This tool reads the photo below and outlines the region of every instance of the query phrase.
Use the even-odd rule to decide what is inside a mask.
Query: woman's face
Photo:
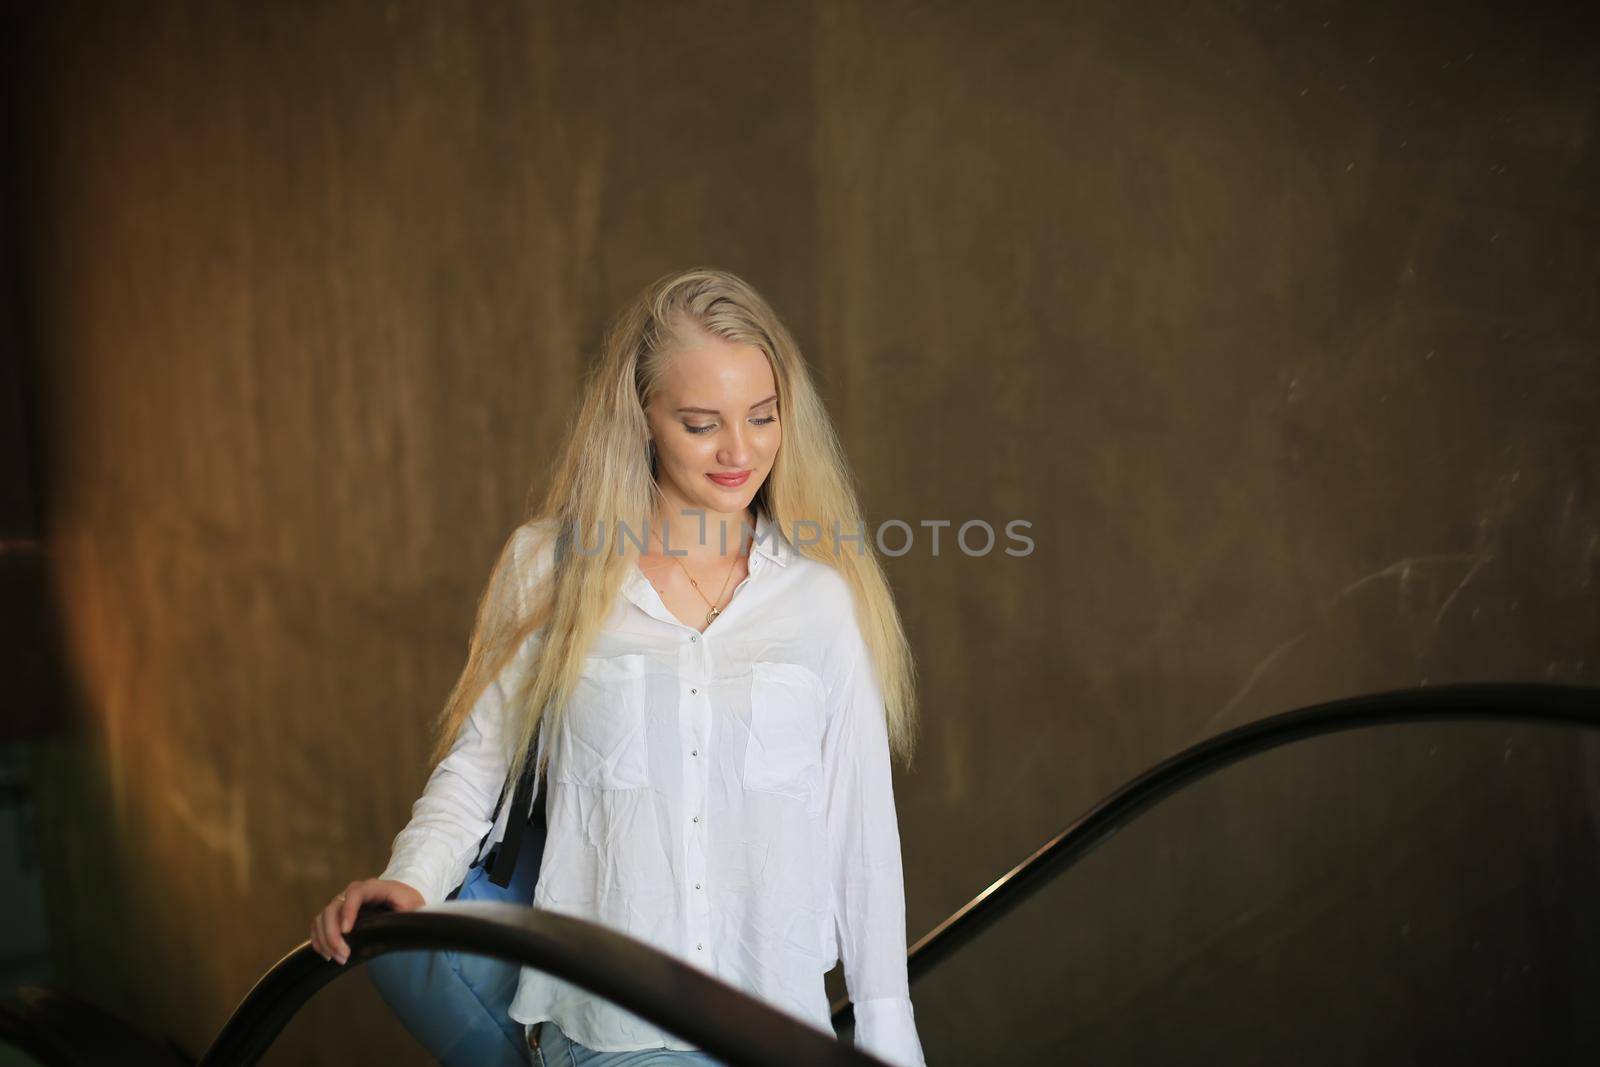
[[[669,522],[684,507],[725,515],[742,514],[768,476],[782,440],[773,370],[761,349],[696,333],[691,342],[669,355],[663,380],[646,413],[657,454],[657,480],[667,501]]]

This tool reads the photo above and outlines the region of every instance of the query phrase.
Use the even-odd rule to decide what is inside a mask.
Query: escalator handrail
[[[1280,746],[1337,732],[1408,723],[1489,721],[1562,724],[1600,729],[1600,688],[1549,684],[1467,683],[1382,692],[1326,702],[1269,716],[1201,741],[1149,769],[1098,803],[917,941],[908,951],[908,974],[912,983],[995,921],[1004,916],[1067,867],[1086,856],[1127,823],[1169,795],[1228,766]],[[854,1011],[847,999],[831,1005],[835,1026],[850,1025]]]
[[[882,1061],[835,1039],[795,1017],[641,941],[578,917],[498,901],[450,901],[406,912],[364,907],[346,938],[351,954],[343,965],[326,961],[305,941],[268,970],[243,999],[199,1061],[200,1067],[246,1067],[256,1063],[302,1006],[325,985],[371,959],[390,952],[450,950],[504,960],[539,970],[574,984],[644,1018],[731,1065],[885,1067]]]

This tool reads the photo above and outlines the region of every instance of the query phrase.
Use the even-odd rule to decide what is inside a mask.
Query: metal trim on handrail
[[[1239,761],[1280,746],[1336,732],[1407,723],[1442,721],[1499,721],[1564,724],[1600,729],[1600,688],[1543,684],[1472,683],[1383,692],[1327,702],[1266,717],[1207,739],[1163,761],[1106,797],[916,942],[908,951],[908,974],[912,982],[1028,898],[1052,876],[1084,857],[1136,816],[1179,789]],[[853,1007],[843,998],[830,1008],[836,1027],[853,1023]]]
[[[591,922],[555,912],[490,901],[451,901],[403,912],[364,908],[345,938],[351,953],[343,965],[326,961],[305,942],[274,965],[245,996],[199,1062],[200,1067],[249,1067],[257,1062],[300,1008],[323,986],[377,956],[396,951],[454,950],[532,967],[579,986],[667,1030],[730,1065],[886,1067],[883,1062],[639,940]]]

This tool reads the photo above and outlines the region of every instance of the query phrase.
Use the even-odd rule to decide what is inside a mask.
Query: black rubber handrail
[[[886,1067],[883,1062],[643,942],[591,922],[550,911],[490,901],[451,901],[406,912],[364,908],[345,939],[351,950],[346,964],[328,963],[305,942],[273,966],[248,993],[199,1062],[200,1067],[248,1067],[256,1063],[306,1001],[328,983],[374,957],[397,951],[455,950],[532,967],[579,986],[675,1034],[733,1067],[812,1067]]]
[[[1281,746],[1337,732],[1408,723],[1489,721],[1561,724],[1600,729],[1600,688],[1542,684],[1475,683],[1390,691],[1327,702],[1270,716],[1209,738],[1160,763],[1109,795],[989,886],[918,941],[908,950],[908,975],[913,983],[940,961],[967,944],[984,929],[1013,910],[1047,882],[1110,838],[1117,830],[1167,796],[1234,763]],[[853,1008],[846,998],[830,1006],[835,1027],[853,1025]]]
[[[601,995],[736,1067],[748,1064],[884,1067],[880,1061],[638,940],[575,917],[508,904],[453,901],[406,913],[364,908],[346,939],[352,951],[348,964],[328,963],[303,942],[258,980],[199,1062],[204,1067],[247,1067],[256,1063],[294,1014],[323,986],[367,960],[392,951],[457,950],[531,966]],[[913,982],[1133,819],[1168,795],[1229,765],[1280,746],[1336,732],[1407,723],[1493,721],[1600,727],[1600,688],[1555,685],[1470,684],[1388,692],[1328,702],[1269,717],[1210,738],[1153,767],[1094,806],[913,945],[908,953],[908,970]],[[853,1010],[847,1000],[833,1005],[834,1025],[852,1024]]]

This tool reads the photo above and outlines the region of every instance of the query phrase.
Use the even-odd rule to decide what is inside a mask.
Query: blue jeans
[[[722,1062],[701,1051],[680,1051],[661,1048],[626,1051],[598,1051],[590,1049],[568,1038],[552,1020],[525,1025],[530,1062],[535,1067],[678,1067],[682,1065],[702,1065],[706,1067],[724,1067]]]

